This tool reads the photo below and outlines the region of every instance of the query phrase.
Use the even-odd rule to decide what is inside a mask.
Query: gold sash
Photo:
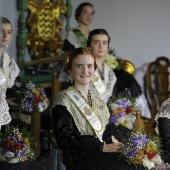
[[[77,91],[78,90],[72,89],[71,89],[66,92],[66,93],[73,102],[89,123],[93,129],[100,140],[101,142],[102,140],[102,136],[104,129],[103,125],[99,118],[89,105],[86,101]]]
[[[94,73],[92,83],[97,92],[98,93],[101,100],[104,100],[105,104],[107,102],[108,96],[106,87],[104,83],[98,75],[96,71],[95,74]]]

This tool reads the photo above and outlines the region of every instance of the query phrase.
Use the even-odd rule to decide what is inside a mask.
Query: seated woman
[[[137,167],[128,165],[127,163],[119,158],[119,154],[118,150],[122,147],[122,143],[118,141],[114,143],[112,142],[105,144],[102,139],[103,133],[108,122],[110,114],[109,115],[108,108],[102,100],[96,98],[89,90],[89,84],[95,72],[96,66],[95,59],[93,55],[89,50],[90,49],[83,47],[85,48],[78,48],[74,51],[73,51],[69,57],[68,66],[68,71],[70,75],[70,79],[72,82],[72,86],[65,90],[58,93],[54,99],[53,108],[53,126],[54,132],[59,149],[60,147],[63,151],[63,162],[66,166],[68,170],[120,170],[124,169],[129,170],[138,169],[145,169],[142,167]]]
[[[107,98],[113,95],[117,97],[123,96],[128,97],[132,97],[136,98],[136,104],[140,106],[141,106],[142,116],[147,118],[151,117],[148,105],[146,99],[142,93],[141,87],[140,86],[132,75],[122,69],[120,70],[113,70],[109,67],[105,61],[105,58],[109,57],[108,56],[108,50],[110,41],[110,37],[105,29],[95,29],[90,32],[88,39],[87,46],[92,52],[95,56],[96,57],[97,69],[96,76],[100,79],[105,83],[106,88],[104,91],[104,86],[99,85],[101,86],[94,84],[96,83],[92,83],[91,89],[94,93],[96,90],[99,94],[99,96],[106,96],[106,95],[102,92],[107,90]],[[107,100],[104,101],[108,101],[108,98]]]
[[[155,120],[157,123],[156,129],[155,129],[158,134],[159,134],[161,139],[162,139],[163,148],[165,155],[165,162],[166,162],[170,163],[170,98],[168,99],[162,103],[161,107],[158,112],[155,118]]]

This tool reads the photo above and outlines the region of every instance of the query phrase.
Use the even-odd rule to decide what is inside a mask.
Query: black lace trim
[[[4,58],[4,54],[3,51],[0,59],[0,66],[3,70],[3,62]]]

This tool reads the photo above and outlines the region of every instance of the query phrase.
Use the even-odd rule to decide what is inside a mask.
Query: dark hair
[[[91,47],[90,46],[93,36],[98,35],[104,35],[108,36],[108,46],[109,44],[111,39],[109,35],[105,29],[96,29],[92,30],[89,34],[87,42],[87,47]]]
[[[94,59],[94,67],[96,70],[96,65],[97,67],[96,62],[96,58],[90,50],[86,47],[78,47],[80,48],[76,48],[69,56],[67,66],[67,71],[71,69],[73,60],[79,56],[80,55],[84,54],[91,55]]]
[[[12,27],[12,25],[10,21],[6,18],[2,16],[0,16],[0,24],[6,24],[7,23],[11,25],[11,29]]]
[[[94,9],[93,5],[91,3],[85,2],[83,3],[82,3],[76,8],[75,13],[75,18],[78,23],[78,19],[80,16],[84,6],[90,6]],[[95,14],[95,11],[94,12]]]

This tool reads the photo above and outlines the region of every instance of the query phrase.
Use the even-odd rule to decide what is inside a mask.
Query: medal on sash
[[[99,118],[89,105],[83,97],[81,96],[80,95],[75,89],[70,89],[70,90],[66,92],[66,93],[74,103],[81,112],[86,119],[89,123],[93,129],[100,140],[101,141],[102,141],[102,137],[104,129],[102,123]]]

